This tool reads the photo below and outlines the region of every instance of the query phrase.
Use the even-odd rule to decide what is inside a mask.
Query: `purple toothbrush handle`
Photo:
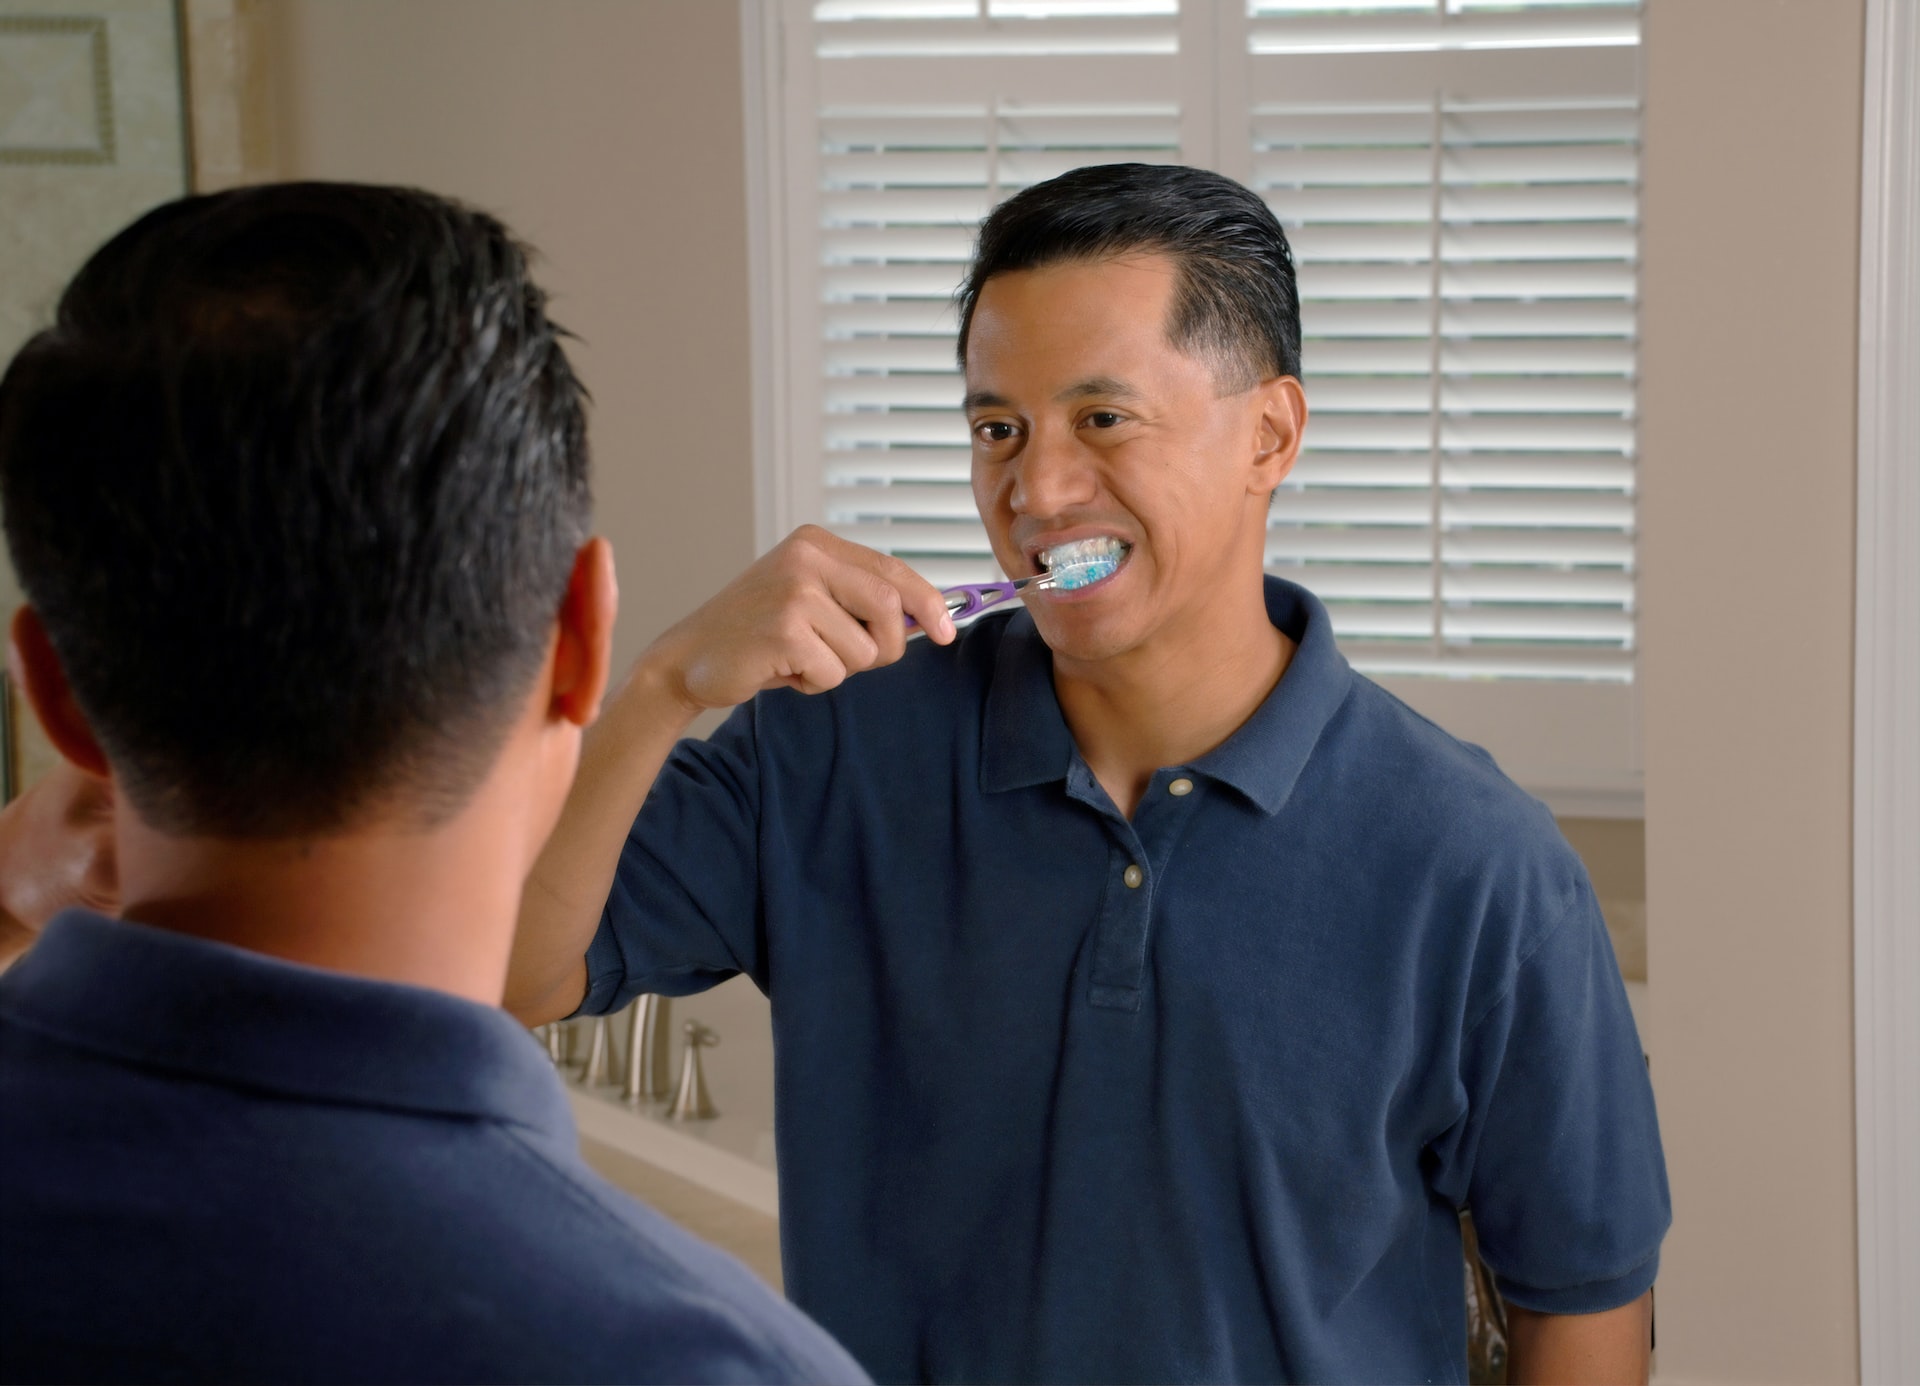
[[[941,589],[947,608],[956,623],[964,621],[1013,599],[1018,596],[1021,584],[1010,581],[993,583],[967,584]],[[909,615],[905,620],[908,629],[918,629],[918,623]]]

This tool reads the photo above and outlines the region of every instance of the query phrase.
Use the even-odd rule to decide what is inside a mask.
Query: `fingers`
[[[818,633],[811,631],[791,644],[787,658],[777,672],[775,685],[789,687],[810,695],[829,691],[839,686],[850,675],[848,665]]]
[[[657,640],[642,660],[653,661],[665,682],[690,707],[726,707],[744,701],[760,689],[786,686],[814,693],[836,687],[852,674],[893,663],[904,655],[909,614],[936,643],[951,643],[956,632],[940,592],[900,560],[848,542],[821,528],[809,526],[796,531],[721,593]]]
[[[849,566],[830,568],[824,575],[826,593],[833,608],[864,633],[873,649],[857,667],[862,669],[890,664],[902,657],[906,643],[906,611],[899,590],[864,566]]]
[[[833,681],[825,684],[820,677],[813,680],[825,687],[836,686],[846,675],[873,668],[890,661],[882,658],[883,650],[875,632],[844,604],[831,597],[822,597],[807,614],[810,630],[814,640],[829,653],[839,671],[836,677],[830,670],[824,675]]]
[[[904,617],[910,615],[935,643],[948,644],[956,637],[956,631],[942,592],[900,559],[871,550],[859,549],[871,566],[875,574],[897,597],[901,610],[893,626],[902,632],[902,644],[904,648]]]
[[[888,664],[900,658],[905,649],[906,617],[911,616],[936,643],[947,644],[956,636],[954,626],[940,590],[898,558],[858,545],[813,526],[797,531],[793,539],[817,558],[819,572],[836,602],[866,625],[881,648],[877,664]]]

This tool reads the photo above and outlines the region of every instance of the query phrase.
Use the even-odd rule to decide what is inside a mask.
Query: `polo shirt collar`
[[[1320,601],[1302,586],[1268,575],[1265,579],[1265,598],[1270,621],[1296,644],[1294,655],[1278,685],[1242,726],[1221,745],[1192,763],[1191,770],[1233,787],[1271,816],[1283,808],[1328,724],[1351,690],[1354,675],[1337,647],[1328,614]]]
[[[1227,741],[1190,765],[1191,770],[1232,787],[1270,816],[1282,809],[1327,725],[1352,688],[1352,671],[1336,645],[1328,613],[1316,597],[1299,585],[1267,575],[1264,594],[1270,621],[1296,643],[1295,654],[1277,688]],[[989,794],[1066,779],[1078,755],[1053,689],[1051,654],[1026,611],[1008,617],[987,697],[980,787]]]
[[[0,979],[0,1012],[58,1040],[146,1068],[312,1101],[508,1121],[571,1141],[574,1127],[564,1092],[542,1050],[506,1012],[445,993],[305,966],[211,941],[74,909],[50,922],[35,947]]]

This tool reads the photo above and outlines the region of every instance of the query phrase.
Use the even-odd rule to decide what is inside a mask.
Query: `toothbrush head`
[[[1044,588],[1066,591],[1088,588],[1110,578],[1125,561],[1131,549],[1130,545],[1116,537],[1101,535],[1051,546],[1037,554],[1038,563],[1046,570],[1040,585]]]
[[[1120,564],[1116,557],[1104,556],[1061,565],[1049,570],[1047,586],[1062,590],[1073,590],[1090,586],[1112,575]]]

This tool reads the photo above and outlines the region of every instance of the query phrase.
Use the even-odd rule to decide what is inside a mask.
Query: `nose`
[[[1036,427],[1013,465],[1013,483],[1009,500],[1014,513],[1049,518],[1093,501],[1099,487],[1093,459],[1069,430]]]

